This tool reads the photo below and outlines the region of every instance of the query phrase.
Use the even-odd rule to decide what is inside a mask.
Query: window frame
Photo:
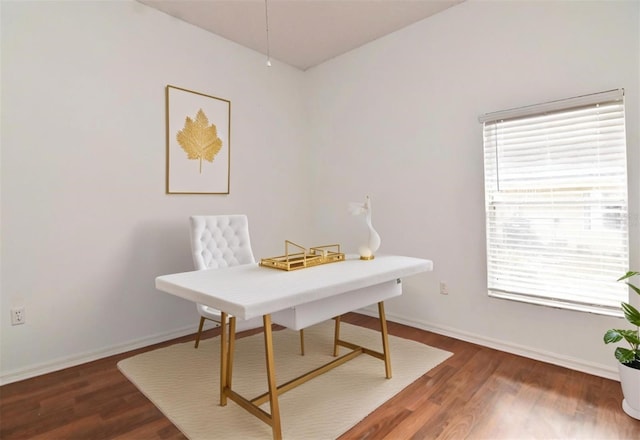
[[[623,283],[616,283],[617,277],[623,275],[629,267],[628,170],[623,88],[609,91],[496,112],[480,116],[479,120],[483,125],[483,139],[485,182],[485,210],[487,253],[487,287],[489,296],[528,303],[614,316],[622,316],[619,302],[628,300],[628,291]],[[510,178],[514,180],[507,183],[507,177],[501,177],[498,162],[509,157],[506,152],[500,157],[500,144],[513,143],[504,150],[519,148],[515,144],[521,141],[526,155],[536,149],[518,138],[519,131],[510,141],[486,134],[490,130],[514,121],[512,130],[523,130],[523,125],[547,116],[553,119],[575,114],[578,109],[589,109],[590,114],[598,111],[598,106],[614,104],[621,106],[621,122],[618,115],[614,122],[621,123],[622,144],[610,148],[623,156],[623,167],[618,158],[616,168],[624,171],[622,176],[615,172],[619,181],[614,184],[615,177],[602,177],[604,182],[610,181],[616,191],[623,191],[622,204],[615,213],[617,225],[623,227],[620,233],[612,233],[611,241],[619,243],[614,252],[621,253],[613,266],[616,276],[606,275],[606,279],[600,279],[592,272],[584,273],[584,277],[594,277],[599,284],[590,285],[591,289],[602,288],[605,294],[590,292],[591,296],[580,297],[577,288],[567,285],[572,282],[581,283],[574,273],[549,276],[549,281],[556,279],[567,281],[561,288],[545,286],[545,279],[532,271],[528,274],[522,270],[527,261],[521,258],[527,253],[520,254],[520,265],[505,258],[503,262],[497,261],[496,256],[501,254],[498,241],[503,236],[502,247],[507,250],[504,255],[509,255],[508,251],[518,248],[517,240],[512,237],[522,234],[519,238],[524,243],[533,243],[535,238],[528,239],[523,224],[534,219],[530,214],[520,217],[525,222],[520,225],[514,224],[515,232],[507,234],[504,226],[497,232],[497,218],[506,210],[526,203],[514,201],[516,197],[530,198],[542,206],[546,200],[555,196],[544,196],[544,188],[537,187],[532,190],[533,195],[527,195],[522,187],[525,173],[513,165]],[[582,140],[571,140],[564,149],[570,152],[582,153],[586,148]],[[531,260],[533,267],[545,268],[545,274],[551,273],[553,264]],[[585,213],[583,218],[594,219],[605,214],[601,205],[598,211]],[[588,186],[579,190],[594,195],[603,189]],[[548,189],[551,193],[561,196],[568,191],[555,186]],[[548,180],[557,186],[558,177],[551,174]],[[541,177],[533,177],[533,185],[540,185]],[[567,124],[567,136],[575,136],[568,130],[576,130]],[[550,244],[543,249],[558,249],[557,245]],[[590,201],[586,201],[575,206],[589,206]],[[535,212],[525,206],[520,212]],[[619,142],[620,131],[618,126],[615,133]],[[606,136],[597,131],[597,140]],[[616,193],[612,198],[617,200],[622,193]],[[553,231],[557,226],[548,226],[548,231]],[[596,261],[594,256],[585,260]],[[556,208],[552,207],[548,212],[553,213]],[[601,144],[597,142],[598,154]],[[602,151],[609,152],[605,148],[603,143]],[[503,208],[497,203],[506,203]],[[538,217],[537,222],[538,228],[541,222]],[[491,148],[496,151],[492,157]],[[525,164],[527,160],[518,159]],[[574,237],[576,244],[580,240]],[[515,278],[509,281],[511,274]],[[554,141],[547,141],[552,146]],[[548,162],[553,166],[553,159]],[[572,251],[564,251],[567,255]]]

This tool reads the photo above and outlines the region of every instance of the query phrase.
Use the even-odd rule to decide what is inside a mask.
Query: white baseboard
[[[456,329],[438,325],[419,320],[410,319],[397,315],[386,313],[387,319],[391,321],[428,331],[457,339],[559,366],[605,378],[619,381],[618,370],[604,365],[586,362],[582,360],[558,355],[554,353],[547,352],[490,338],[485,338]],[[6,373],[0,374],[0,385],[7,384],[49,373],[125,352],[173,339],[194,333],[194,325],[132,341],[122,344],[53,361]],[[362,309],[357,312],[370,316],[377,317],[377,311]]]
[[[490,338],[480,337],[474,334],[461,331],[457,329],[433,324],[425,321],[415,320],[392,314],[386,313],[387,320],[391,321],[428,331],[461,340],[505,352],[521,356],[597,376],[618,381],[620,380],[618,370],[607,365],[586,362],[583,360],[564,356],[560,356],[555,353],[542,351],[537,349]],[[362,309],[357,312],[370,316],[377,317],[377,311]]]
[[[64,358],[60,358],[53,361],[31,366],[23,369],[8,372],[0,374],[0,385],[3,385],[49,373],[100,359],[133,350],[180,337],[194,333],[196,329],[194,325],[167,332],[158,334],[109,347]]]

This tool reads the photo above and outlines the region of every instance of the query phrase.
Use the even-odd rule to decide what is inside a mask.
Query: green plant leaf
[[[621,306],[624,312],[625,317],[629,323],[636,326],[640,326],[640,312],[636,308],[629,304],[622,302]]]
[[[627,330],[617,330],[624,340],[630,344],[635,349],[637,349],[640,344],[640,339],[639,334],[637,330],[631,330],[625,329]]]
[[[630,283],[626,283],[627,285],[633,289],[636,293],[640,295],[640,288]]]
[[[623,337],[621,333],[620,334],[621,330],[611,329],[606,332],[604,336],[604,343],[607,344],[616,342],[621,341]]]
[[[634,271],[628,271],[628,272],[617,280],[617,281],[621,281],[632,277],[638,275],[640,275],[640,272]],[[640,288],[628,282],[624,284],[626,284],[633,290],[638,294],[640,295]]]
[[[636,355],[635,351],[624,348],[618,347],[615,351],[615,356],[618,361],[622,363],[627,363],[631,362],[635,359]]]
[[[636,275],[640,275],[640,272],[630,271],[628,271],[628,272],[617,280],[618,281],[624,280]]]

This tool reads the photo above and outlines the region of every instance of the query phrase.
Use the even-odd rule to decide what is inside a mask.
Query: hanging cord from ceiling
[[[269,30],[268,6],[268,0],[265,0],[265,13],[266,31],[267,53],[267,57],[266,66],[271,67],[270,51]]]

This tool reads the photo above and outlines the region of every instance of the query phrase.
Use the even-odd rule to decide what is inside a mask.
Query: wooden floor
[[[620,383],[490,349],[398,324],[389,323],[389,333],[417,341],[455,353],[447,361],[428,372],[345,434],[340,439],[633,439],[640,440],[640,422],[627,416],[620,408],[621,392]],[[117,370],[116,363],[120,360],[160,346],[191,339],[183,338],[0,387],[0,440],[17,439],[182,439],[186,438]],[[375,328],[377,321],[364,315],[350,314],[343,317],[344,322]],[[209,330],[207,337],[217,335],[218,330]]]

